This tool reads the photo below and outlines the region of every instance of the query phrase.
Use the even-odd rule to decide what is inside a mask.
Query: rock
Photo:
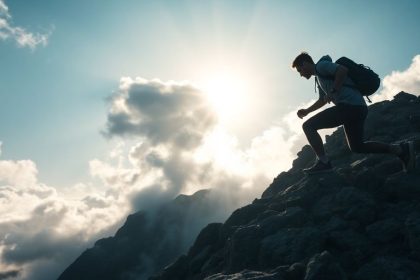
[[[418,212],[414,212],[407,216],[404,224],[405,226],[405,230],[410,249],[413,255],[420,261],[420,213]]]
[[[246,206],[245,206],[234,211],[224,224],[223,227],[224,228],[246,224],[254,219],[260,214],[264,212],[266,208],[265,205],[259,204],[250,204]]]
[[[359,271],[354,275],[354,280],[370,280],[374,279],[389,280],[418,280],[420,273],[420,263],[418,263],[402,258],[390,256],[381,256],[361,267]]]
[[[182,254],[173,264],[166,266],[158,277],[151,277],[150,280],[158,279],[165,280],[180,280],[185,279],[188,273],[188,260],[187,256],[183,255]]]
[[[350,226],[349,222],[346,221],[341,218],[337,215],[332,216],[330,219],[326,224],[324,224],[322,228],[325,233],[329,232],[338,231],[346,229],[348,229]]]
[[[261,247],[259,255],[259,262],[261,267],[271,267],[275,265],[289,265],[309,258],[309,257],[322,250],[325,242],[325,237],[320,230],[312,227],[306,227],[302,228],[288,228],[279,230],[277,233],[266,237],[261,241]]]
[[[352,229],[346,229],[348,230],[335,231],[331,232],[329,236],[329,240],[331,244],[342,250],[347,250],[359,248],[364,250],[369,245],[369,241],[368,240],[363,234],[359,233]]]
[[[203,280],[257,280],[283,280],[278,275],[257,271],[245,270],[238,273],[227,275],[220,273],[207,277]]]
[[[415,173],[407,174],[402,172],[388,177],[386,180],[383,187],[383,193],[388,201],[396,202],[401,200],[416,201],[420,201],[420,173]]]
[[[298,152],[297,156],[298,156],[293,162],[292,167],[293,165],[293,169],[303,169],[308,167],[312,165],[314,162],[316,158],[315,154],[312,149],[311,146],[307,145],[305,145],[300,152]]]
[[[283,172],[275,178],[273,182],[263,193],[261,197],[263,199],[269,198],[274,196],[285,189],[286,188],[294,184],[300,180],[301,180],[301,175],[303,174],[298,173],[292,174],[289,172]]]
[[[280,202],[284,204],[285,208],[298,206],[304,209],[309,210],[312,206],[315,203],[324,195],[330,193],[339,188],[340,184],[345,183],[342,177],[335,173],[326,173],[323,177],[311,176],[303,178],[302,180],[289,187],[282,192],[276,195],[274,199],[276,202]]]
[[[239,227],[233,234],[229,240],[227,246],[228,252],[227,259],[228,257],[227,269],[228,273],[237,272],[246,268],[257,268],[257,263],[260,244],[259,240],[260,240],[262,234],[260,226],[256,225],[251,225],[249,226]]]
[[[286,271],[286,277],[285,275],[286,280],[302,280],[305,274],[306,267],[303,263],[299,263],[299,262],[291,265]]]
[[[312,209],[311,212],[315,220],[322,221],[328,218],[332,215],[338,215],[343,218],[349,220],[356,220],[360,222],[367,223],[371,222],[375,218],[374,201],[372,196],[368,193],[352,187],[345,187],[337,192],[330,194],[324,196],[317,201]]]
[[[219,242],[220,234],[220,232],[222,225],[221,223],[210,223],[212,224],[208,224],[204,229],[203,228],[197,237],[194,243],[190,249],[188,254],[191,256],[194,256],[198,254],[202,249],[203,248],[207,246],[213,246]]]
[[[372,224],[366,227],[366,231],[370,239],[377,242],[381,242],[383,243],[392,241],[395,238],[400,234],[401,234],[402,223],[397,220],[394,218],[390,218],[388,219],[379,221]]]
[[[324,252],[314,255],[310,260],[307,266],[306,272],[304,280],[344,280],[348,279],[346,275],[340,265],[329,252],[325,251]]]
[[[305,223],[306,219],[306,213],[302,208],[298,207],[290,207],[284,211],[275,215],[269,217],[258,222],[260,226],[264,236],[268,235],[273,234],[278,231],[278,230],[287,226],[290,227],[297,227],[301,226]]]

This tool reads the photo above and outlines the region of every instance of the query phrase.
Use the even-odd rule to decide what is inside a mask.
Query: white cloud
[[[108,196],[104,191],[94,190],[88,185],[80,184],[66,194],[58,192],[56,188],[48,186],[38,181],[36,164],[30,160],[0,160],[0,271],[19,272],[18,279],[52,279],[64,270],[87,246],[91,246],[92,242],[99,238],[112,233],[130,211],[124,200]],[[49,276],[43,278],[39,275]]]
[[[14,39],[19,47],[28,47],[34,50],[38,46],[46,46],[48,43],[48,39],[52,31],[50,31],[44,34],[38,33],[32,33],[21,27],[15,26],[11,23],[12,17],[9,12],[7,5],[5,4],[3,0],[0,0],[0,40],[5,40],[9,38]]]
[[[416,95],[420,95],[420,54],[414,57],[410,66],[406,70],[400,71],[392,71],[392,73],[384,77],[382,82],[383,86],[382,90],[377,94],[373,96],[372,101],[377,102],[385,100],[391,100],[394,95],[402,91]]]
[[[3,16],[7,18],[10,18],[9,11],[8,13],[8,8],[3,1],[4,0],[0,0],[0,16]]]

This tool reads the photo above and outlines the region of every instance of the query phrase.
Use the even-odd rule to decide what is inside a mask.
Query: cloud
[[[400,71],[392,71],[392,73],[384,77],[383,82],[382,81],[383,86],[382,90],[377,94],[373,96],[372,100],[375,102],[392,99],[394,95],[402,91],[417,95],[420,95],[420,54],[414,57],[410,66],[406,70]]]
[[[124,136],[128,135],[145,137],[154,145],[161,144],[183,149],[190,149],[198,146],[203,138],[205,133],[216,123],[216,115],[211,109],[208,102],[200,92],[199,90],[186,83],[169,82],[165,83],[158,80],[147,81],[147,80],[140,78],[134,80],[130,78],[122,78],[120,82],[120,88],[116,95],[113,97],[111,110],[108,115],[108,122],[105,134],[111,136],[115,135]]]
[[[38,46],[46,46],[48,43],[48,39],[52,31],[50,31],[44,34],[38,33],[33,33],[29,32],[23,28],[18,26],[13,26],[12,21],[12,17],[7,6],[3,0],[0,0],[0,40],[5,40],[10,38],[16,41],[16,42],[19,47],[29,47],[30,49],[34,49]]]
[[[9,11],[8,13],[8,8],[5,4],[3,0],[0,0],[0,16],[3,16],[7,18],[10,18]]]
[[[98,189],[92,190],[89,185],[77,184],[74,191],[68,190],[73,196],[67,196],[56,189],[39,182],[37,177],[38,171],[35,163],[30,160],[0,160],[0,271],[4,272],[0,276],[5,277],[13,274],[20,279],[54,279],[86,248],[99,238],[113,233],[119,226],[129,211],[125,200],[120,200],[107,195],[103,190]]]

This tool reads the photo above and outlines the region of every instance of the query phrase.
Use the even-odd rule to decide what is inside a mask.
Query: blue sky
[[[384,80],[373,101],[389,99],[401,90],[420,95],[420,22],[418,1],[268,1],[231,0],[226,1],[56,0],[0,0],[0,272],[18,273],[18,280],[55,279],[80,253],[97,239],[113,234],[129,213],[157,205],[181,193],[190,194],[198,189],[210,187],[217,190],[226,203],[225,215],[258,197],[278,173],[289,168],[298,151],[307,143],[301,129],[302,120],[297,118],[296,110],[309,105],[316,97],[313,80],[302,79],[291,67],[291,61],[302,51],[308,51],[315,60],[328,53],[334,60],[344,55],[372,67]]]

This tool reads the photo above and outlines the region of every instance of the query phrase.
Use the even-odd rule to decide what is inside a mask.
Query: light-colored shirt
[[[333,90],[334,79],[337,68],[339,65],[333,62],[328,55],[323,57],[319,60],[315,66],[316,68],[316,76],[318,80],[319,85],[318,90],[319,88],[320,99],[324,95],[328,95],[333,103],[336,104],[340,103],[352,105],[363,106],[367,106],[363,96],[354,86],[355,86],[354,82],[348,76],[345,80],[341,89],[333,94],[331,94],[332,88]]]

